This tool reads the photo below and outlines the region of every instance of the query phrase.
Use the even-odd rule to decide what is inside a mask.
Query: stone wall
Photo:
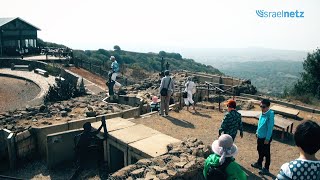
[[[137,179],[139,178],[150,179],[204,179],[202,174],[205,158],[209,156],[211,152],[209,147],[204,145],[202,141],[200,141],[195,138],[188,138],[180,143],[168,145],[167,147],[168,153],[159,157],[148,159],[141,159],[136,163],[123,168],[109,176],[109,179]]]
[[[47,135],[55,133],[69,130],[68,127],[68,123],[60,123],[62,124],[51,125],[43,127],[33,127],[31,130],[32,134],[35,136],[37,144],[37,146],[36,148],[38,153],[41,158],[45,158],[46,157],[47,149]]]
[[[36,148],[39,154],[42,158],[46,158],[48,150],[47,149],[47,135],[61,132],[66,131],[78,129],[82,129],[83,124],[86,122],[97,122],[101,121],[101,117],[104,116],[108,119],[114,118],[117,117],[122,117],[131,118],[136,116],[139,112],[139,108],[134,108],[123,112],[107,114],[105,115],[100,115],[96,117],[87,118],[78,120],[74,120],[63,123],[52,125],[45,126],[41,127],[34,127],[30,130],[32,134],[35,138],[37,143]]]
[[[16,134],[15,138],[16,148],[16,155],[18,159],[22,159],[34,154],[36,150],[36,144],[35,137],[31,135],[30,131],[28,130],[24,130],[26,131],[21,132],[17,134]]]
[[[228,86],[232,86],[241,85],[245,82],[247,81],[243,79],[236,78],[225,76],[215,75],[199,73],[186,72],[187,77],[188,76],[192,76],[197,77],[199,81],[204,82],[206,81],[216,83],[224,84]]]
[[[1,129],[0,132],[0,159],[4,158],[7,156],[7,152],[6,137],[4,135],[4,130]]]
[[[76,129],[74,130],[66,131],[58,133],[51,134],[47,136],[47,164],[48,168],[52,168],[66,161],[70,161],[74,160],[75,156],[75,149],[74,137],[79,134],[84,130],[80,129]]]
[[[130,105],[128,106],[136,107],[140,106],[143,102],[141,101],[143,100],[135,96],[132,96],[120,95],[118,99],[118,103],[121,104]]]
[[[57,76],[60,75],[64,78],[70,82],[76,87],[79,76],[67,70],[64,70],[57,67],[52,66],[44,62],[39,61],[35,61],[18,59],[1,59],[0,62],[0,68],[10,68],[12,63],[19,65],[29,65],[29,64],[34,68],[32,69],[39,68],[48,71],[49,74],[53,76]]]

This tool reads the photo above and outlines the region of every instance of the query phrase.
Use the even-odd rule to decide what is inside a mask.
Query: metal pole
[[[210,84],[208,84],[207,89],[207,101],[209,101],[209,92]]]
[[[183,107],[182,106],[182,91],[180,86],[180,99],[179,97],[180,101],[179,104],[180,102],[180,109],[181,111]]]
[[[165,58],[161,57],[161,72],[165,71],[164,70],[164,59]]]
[[[2,44],[2,32],[4,31],[0,29],[0,56],[2,57],[3,56],[3,52],[2,47],[3,49]]]
[[[221,113],[221,105],[220,107],[221,103],[221,101],[220,97],[221,99],[220,93],[219,91],[219,110]]]

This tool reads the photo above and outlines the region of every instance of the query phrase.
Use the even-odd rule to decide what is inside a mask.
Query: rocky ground
[[[204,165],[205,158],[209,156],[211,152],[210,147],[206,146],[202,141],[195,138],[187,138],[189,139],[184,139],[181,143],[171,144],[167,146],[168,153],[159,157],[154,158],[150,159],[141,159],[136,163],[128,166],[118,171],[108,178],[112,180],[123,179],[135,179],[142,178],[148,180],[172,179],[176,178],[185,179],[203,179],[201,170]]]
[[[105,94],[103,93],[98,95],[91,95],[80,97],[75,98],[65,101],[51,103],[44,105],[33,107],[27,106],[18,110],[4,112],[0,113],[0,129],[4,128],[8,129],[12,131],[19,132],[24,130],[31,126],[41,126],[55,124],[72,120],[77,120],[88,117],[94,117],[97,115],[113,113],[120,112],[131,108],[131,106],[116,104],[109,104],[101,101],[105,98]]]
[[[6,111],[13,110],[26,106],[30,100],[34,99],[38,94],[40,92],[40,88],[35,84],[31,82],[15,78],[6,77],[0,76],[0,112]]]
[[[197,107],[199,112],[195,113],[191,109],[189,113],[185,109],[179,112],[170,112],[168,117],[164,118],[156,114],[149,118],[138,119],[132,120],[133,122],[145,125],[177,139],[184,139],[190,137],[194,137],[204,142],[204,145],[211,145],[214,140],[218,138],[218,130],[221,124],[221,120],[223,119],[224,113],[218,111],[218,103],[213,103],[216,109],[206,109]],[[299,155],[298,150],[294,145],[292,136],[288,137],[283,141],[281,139],[281,132],[277,128],[274,132],[274,138],[271,147],[271,156],[272,160],[270,168],[272,175],[270,176],[260,176],[257,170],[251,167],[250,164],[257,160],[258,155],[256,149],[256,140],[255,133],[257,125],[257,120],[252,118],[243,118],[244,126],[244,139],[237,136],[235,142],[239,149],[239,153],[236,158],[236,159],[242,166],[249,176],[249,179],[273,179],[278,172],[282,164],[298,157]],[[319,123],[320,123],[320,114],[315,114],[302,112],[298,115],[304,119],[311,119]],[[296,127],[302,121],[291,119],[294,123],[294,130]],[[243,109],[251,105],[247,103],[240,107]],[[252,110],[259,110],[259,106],[255,105]],[[316,157],[320,158],[320,152],[318,152]],[[221,106],[225,110],[225,106]]]

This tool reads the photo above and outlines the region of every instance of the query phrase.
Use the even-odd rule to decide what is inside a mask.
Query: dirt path
[[[107,81],[103,78],[90,72],[86,70],[81,68],[71,67],[70,68],[66,68],[69,70],[83,77],[88,80],[104,89],[107,89],[106,82]]]
[[[132,122],[143,124],[171,136],[179,139],[183,139],[187,137],[195,137],[201,140],[207,145],[211,145],[213,141],[218,138],[218,130],[221,124],[224,114],[215,110],[202,109],[196,114],[184,110],[179,113],[174,112],[170,112],[170,117],[163,118],[157,115],[150,118],[136,119]],[[272,160],[270,170],[273,176],[266,176],[264,177],[259,175],[257,170],[251,167],[250,164],[256,161],[258,157],[258,154],[256,150],[256,140],[255,133],[257,125],[257,120],[250,118],[243,118],[244,126],[244,137],[242,140],[239,135],[236,138],[235,142],[239,149],[239,153],[236,158],[236,159],[244,168],[249,175],[249,179],[273,179],[278,172],[282,164],[286,162],[294,159],[299,156],[298,150],[294,145],[293,141],[289,138],[283,142],[280,139],[281,135],[279,131],[274,131],[274,139],[271,146],[271,156]],[[318,152],[316,157],[320,158],[320,152]],[[298,124],[299,122],[294,123]]]

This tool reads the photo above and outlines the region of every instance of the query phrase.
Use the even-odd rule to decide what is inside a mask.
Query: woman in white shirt
[[[195,107],[194,102],[192,98],[193,95],[196,91],[196,84],[192,81],[192,77],[188,77],[187,80],[186,84],[185,85],[185,92],[187,92],[187,96],[188,97],[184,98],[184,101],[187,106],[187,111],[189,111],[189,106],[191,105],[193,106],[193,110],[195,110]]]

